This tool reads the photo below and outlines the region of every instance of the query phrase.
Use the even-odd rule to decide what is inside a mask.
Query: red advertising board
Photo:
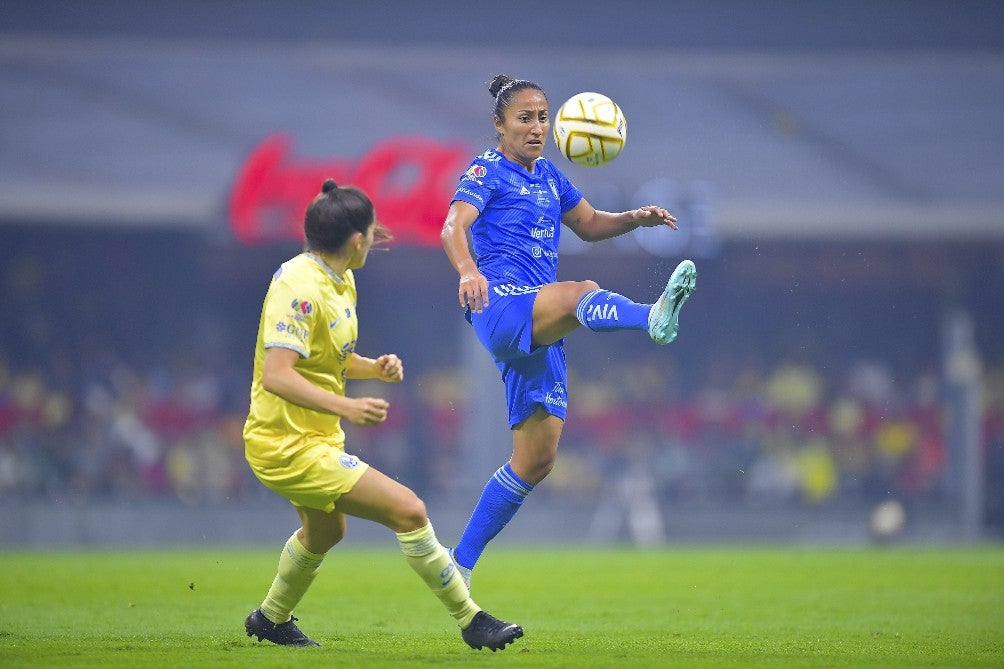
[[[341,185],[355,185],[368,193],[374,202],[378,219],[390,228],[400,243],[438,247],[440,231],[459,178],[473,155],[469,147],[457,144],[444,144],[420,137],[396,137],[379,142],[358,160],[335,158],[321,161],[296,160],[293,155],[293,140],[283,134],[265,138],[250,154],[239,172],[229,204],[229,224],[236,239],[248,246],[302,238],[303,213],[307,204],[318,193],[325,178],[333,178]]]

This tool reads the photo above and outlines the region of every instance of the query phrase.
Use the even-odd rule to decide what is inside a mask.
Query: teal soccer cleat
[[[657,344],[663,345],[673,342],[677,336],[679,328],[679,313],[683,305],[696,288],[697,271],[693,262],[688,259],[681,262],[673,272],[664,291],[657,302],[653,306],[649,315],[648,331],[650,336]]]

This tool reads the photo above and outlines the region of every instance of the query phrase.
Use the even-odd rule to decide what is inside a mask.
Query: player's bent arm
[[[612,238],[629,232],[641,226],[648,227],[665,224],[677,230],[676,219],[666,210],[656,206],[650,205],[619,213],[615,213],[594,209],[584,197],[578,204],[563,215],[562,222],[584,241],[593,242]]]
[[[298,353],[290,349],[279,347],[266,348],[262,369],[262,385],[265,390],[276,395],[289,402],[308,409],[326,413],[337,413],[337,395],[314,385],[301,375],[294,367],[299,357]]]
[[[262,369],[262,385],[265,390],[276,395],[289,402],[308,409],[324,413],[340,415],[357,424],[372,424],[380,422],[385,419],[388,405],[385,400],[372,398],[349,398],[320,388],[311,383],[298,372],[294,366],[299,357],[298,353],[292,350],[280,347],[266,348]]]
[[[394,383],[403,381],[403,363],[396,354],[384,354],[375,359],[364,357],[354,352],[349,358],[346,369],[346,377],[352,379],[375,379]]]
[[[468,242],[467,231],[481,213],[475,206],[463,201],[455,200],[451,204],[441,232],[441,241],[448,258],[458,273],[462,275],[476,270],[476,264],[471,253]]]
[[[350,379],[371,379],[379,377],[379,372],[376,360],[371,358],[365,357],[353,352],[348,360],[346,368],[346,377]]]
[[[463,201],[455,200],[451,203],[441,234],[441,242],[450,261],[459,274],[458,301],[461,307],[470,307],[473,312],[480,313],[488,304],[488,282],[478,269],[470,249],[467,236],[467,231],[481,213],[475,206]]]

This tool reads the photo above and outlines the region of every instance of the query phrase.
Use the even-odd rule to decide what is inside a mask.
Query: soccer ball
[[[619,155],[625,144],[627,132],[626,118],[618,105],[605,95],[593,92],[583,92],[569,98],[558,110],[552,121],[553,135],[559,151],[570,161],[582,166],[595,167],[607,164]]]

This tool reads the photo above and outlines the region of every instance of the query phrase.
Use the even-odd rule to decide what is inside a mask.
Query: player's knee
[[[305,532],[305,536],[301,537],[301,542],[308,551],[319,554],[325,554],[345,537],[345,528],[340,526],[327,526],[322,528],[310,528]]]
[[[578,305],[579,301],[587,294],[600,288],[599,284],[595,281],[591,280],[585,280],[581,281],[569,282],[569,289],[567,297],[569,304]]]
[[[568,315],[574,317],[580,300],[588,293],[599,288],[599,284],[592,280],[584,280],[582,281],[572,281],[562,284],[562,292],[561,297],[563,308]]]
[[[396,531],[401,532],[412,531],[424,527],[428,522],[427,510],[423,501],[416,495],[409,491],[410,495],[401,503],[395,513],[397,526]]]
[[[542,481],[552,470],[555,462],[554,456],[541,456],[532,464],[530,473],[527,482],[532,485],[536,485]]]

